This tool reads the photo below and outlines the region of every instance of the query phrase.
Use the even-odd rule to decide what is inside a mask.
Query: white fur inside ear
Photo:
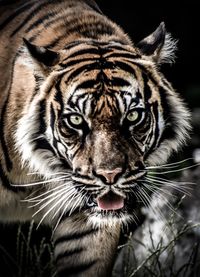
[[[175,60],[176,56],[177,44],[178,40],[177,40],[173,38],[172,37],[170,33],[166,33],[165,38],[164,44],[160,50],[159,57],[159,61],[158,61],[160,64],[165,63],[173,63]]]
[[[24,66],[28,67],[26,68],[34,72],[43,76],[43,73],[41,65],[34,60],[28,50],[26,46],[22,46],[19,52],[18,59],[17,57],[16,63],[23,66]]]
[[[35,69],[35,63],[32,58],[28,50],[24,45],[23,48],[22,46],[19,52],[19,55],[17,59],[17,63],[28,67],[29,68],[33,70]]]

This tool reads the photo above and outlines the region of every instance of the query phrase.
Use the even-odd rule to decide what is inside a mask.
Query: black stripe
[[[0,117],[0,126],[2,127],[1,130],[0,137],[0,141],[2,146],[2,150],[4,154],[5,158],[5,162],[7,171],[11,171],[13,167],[12,161],[9,155],[9,150],[6,144],[4,133],[5,124],[4,122],[8,103],[9,103],[10,92],[11,86],[12,88],[13,79],[13,75],[14,65],[16,60],[18,56],[18,54],[16,54],[15,57],[12,62],[12,68],[10,76],[10,81],[11,79],[8,90],[8,95],[6,100],[2,108],[1,114]]]
[[[68,31],[67,27],[68,28],[72,25],[73,27],[76,22],[77,24],[77,18],[75,18],[74,20],[74,16],[73,17],[73,19],[70,20],[70,23],[69,21],[67,26],[65,22],[63,25],[63,19],[64,17],[69,17],[71,14],[74,15],[75,14],[73,12],[71,13],[66,13],[66,15],[64,16],[64,15],[56,17],[52,18],[54,19],[49,19],[49,21],[45,23],[43,23],[42,29],[38,30],[34,35],[29,38],[29,41],[33,41],[44,31],[50,27],[55,23],[56,23],[56,28],[62,30],[63,30],[63,33],[64,34],[60,34],[60,36],[55,38],[54,40],[57,39],[59,40],[67,36]],[[48,45],[43,45],[44,47],[48,47]],[[58,21],[60,24],[61,25],[57,25]],[[27,29],[25,32],[26,32],[29,30]],[[65,27],[64,31],[63,29]],[[62,0],[64,1],[66,0]],[[54,43],[56,43],[55,41]]]
[[[77,4],[75,0],[74,4],[72,1],[71,3],[67,5],[67,9],[63,7],[62,2],[66,2],[66,0],[49,0],[49,4],[51,1],[53,5],[54,4],[57,2],[56,8],[54,8],[54,10],[50,8],[48,11],[48,13],[43,17],[38,19],[29,26],[25,31],[27,33],[42,23],[44,29],[45,29],[51,26],[52,24],[56,23],[60,22],[59,21],[63,23],[63,19],[67,18],[68,22],[67,26],[65,23],[61,25],[69,27],[72,22],[72,26],[77,22],[77,18],[75,18],[74,7],[75,9]],[[46,21],[46,19],[50,19],[45,23],[44,21]],[[62,13],[65,11],[65,14]],[[61,4],[60,6],[57,4]],[[58,29],[60,28],[58,27],[57,27]],[[60,9],[57,8],[59,7]],[[71,19],[70,21],[68,20]],[[61,12],[61,16],[60,14]]]
[[[30,25],[29,26],[25,31],[26,33],[30,33],[28,32],[33,30],[31,29],[37,29],[35,28],[42,24],[43,25],[44,25],[44,21],[45,21],[51,17],[55,15],[55,11],[51,12],[50,12],[39,18]]]
[[[41,9],[49,4],[50,3],[46,2],[41,4],[38,6],[34,8],[36,9],[31,10],[31,12],[27,15],[22,23],[14,29],[15,30],[11,33],[10,37],[14,36],[17,32],[21,29],[36,15],[37,15],[37,14]]]
[[[69,61],[66,63],[62,63],[58,64],[63,68],[66,68],[70,66],[72,66],[85,62],[89,62],[98,61],[98,58],[91,58],[93,57],[89,58],[75,59],[71,61]]]
[[[59,262],[57,261],[60,260],[66,257],[67,257],[71,256],[75,254],[80,254],[84,249],[81,247],[71,250],[67,250],[62,253],[59,253],[56,257],[55,262]]]
[[[83,89],[87,89],[94,88],[95,85],[97,85],[97,80],[88,80],[86,81],[85,81],[80,84],[76,87],[76,90]]]
[[[42,26],[42,29],[38,30],[33,26],[34,23],[29,26],[25,31],[25,33],[27,33],[32,30],[29,29],[33,28],[31,29],[38,32],[35,33],[27,39],[31,42],[32,42],[36,39],[37,39],[40,34],[44,31],[44,33],[46,29],[54,23],[59,21],[59,20],[63,18],[63,14],[62,16],[58,17],[55,16],[51,21],[51,18],[49,18],[49,21],[45,23],[41,22]],[[45,4],[55,4],[57,3],[62,5],[62,3],[63,2],[67,1],[65,0],[50,0]],[[57,14],[55,14],[56,16],[59,12],[57,9],[56,11]],[[51,7],[48,9],[51,10]],[[61,10],[62,8],[62,6],[61,5]],[[58,29],[60,28],[58,27],[57,27]],[[44,45],[43,45],[44,47],[46,46]],[[44,20],[46,17],[45,15],[45,17]],[[65,34],[66,36],[66,31]],[[53,14],[52,15],[53,17]],[[38,23],[39,25],[39,22]]]
[[[149,100],[152,96],[152,92],[149,85],[148,84],[149,79],[148,78],[146,73],[144,72],[142,72],[142,77],[144,86],[144,90],[143,91],[144,95],[145,105],[148,106],[150,105]]]
[[[81,99],[85,98],[86,95],[88,95],[88,92],[82,92],[82,94],[77,96],[77,100],[75,104],[73,100],[74,95],[72,94],[68,100],[68,106],[69,106],[73,109],[77,109],[81,112],[83,112],[79,109],[81,108],[77,105],[77,101],[79,101]],[[70,112],[71,112],[70,108],[69,111]]]
[[[93,180],[93,178],[88,176],[89,175],[83,175],[78,173],[76,169],[74,176],[81,179],[92,180]]]
[[[34,148],[35,151],[39,149],[46,150],[47,150],[51,152],[56,156],[56,154],[54,150],[48,141],[44,138],[39,138],[35,141]],[[35,139],[35,136],[34,137]]]
[[[39,91],[41,86],[41,82],[44,81],[43,77],[40,76],[36,74],[34,76],[36,85],[35,83],[35,86],[34,91],[31,97],[30,102],[31,103],[36,95],[37,95]]]
[[[60,110],[57,110],[58,114],[59,117],[63,112],[64,111],[64,107],[63,97],[60,87],[63,76],[64,74],[65,76],[65,72],[61,77],[60,75],[60,80],[56,83],[55,87],[56,91],[54,98],[54,99],[60,106]]]
[[[43,46],[46,47],[50,49],[56,46],[60,41],[61,40],[66,37],[66,33],[64,31],[64,34],[62,34],[53,39],[49,44],[48,42],[48,45]]]
[[[84,237],[95,234],[98,230],[99,229],[91,229],[84,231],[80,232],[76,232],[72,234],[65,235],[56,239],[54,242],[54,245],[57,245],[61,243],[65,243],[66,241],[75,240],[83,239]]]
[[[112,85],[115,86],[123,87],[124,86],[131,86],[131,84],[126,80],[122,78],[118,77],[113,77],[112,80]]]
[[[61,35],[60,33],[59,36],[53,38],[52,42],[48,44],[42,46],[52,49],[50,48],[52,48],[56,46],[60,41],[61,40],[67,36],[67,34],[71,33],[71,29],[76,29],[77,19],[76,17],[70,20],[66,26],[66,23],[63,24],[63,20],[62,20],[64,16],[63,15],[59,17],[55,17],[53,20],[49,20],[45,25],[44,23],[43,30],[44,30],[48,28],[55,23],[56,23],[56,28],[61,30],[63,31]],[[37,38],[40,33],[41,35],[41,30],[38,31],[40,32],[38,32],[32,36],[29,40],[32,41],[36,38]],[[68,17],[75,14],[72,12],[73,13],[68,13],[67,12],[66,17]],[[58,25],[59,19],[60,21],[60,25]],[[65,29],[62,28],[64,27]],[[70,27],[71,26],[73,27]],[[78,28],[77,29],[78,31]]]
[[[0,25],[0,30],[1,30],[7,26],[5,25],[7,25],[16,17],[22,13],[27,10],[31,7],[32,7],[33,4],[29,2],[27,3],[26,3],[19,8],[13,13],[3,21]]]
[[[53,137],[53,146],[58,152],[57,141],[54,135],[55,125],[56,118],[56,114],[52,103],[51,102],[50,113],[50,126],[52,131]]]
[[[92,63],[81,66],[73,71],[72,70],[71,74],[69,74],[66,81],[67,83],[76,77],[81,73],[87,70],[88,74],[91,70],[92,71],[96,69],[99,69],[99,65],[95,62],[93,63]]]
[[[153,129],[151,133],[152,135],[153,137],[154,135],[154,140],[151,146],[145,154],[145,160],[152,152],[153,151],[154,151],[156,146],[158,142],[159,133],[158,122],[158,104],[159,103],[155,102],[152,104],[153,114],[155,118],[154,121],[155,126],[154,127],[154,131]]]
[[[130,65],[129,64],[122,61],[115,61],[115,66],[116,66],[125,71],[133,75],[134,76],[136,76],[135,71],[135,69]]]
[[[71,42],[64,47],[65,50],[69,50],[74,47],[79,46],[77,45],[83,44],[83,41],[79,40],[77,40],[72,42]]]
[[[46,100],[44,99],[40,102],[39,107],[39,113],[38,111],[39,117],[39,124],[40,122],[38,134],[44,134],[46,130],[45,116],[46,110]]]
[[[39,129],[37,133],[36,133],[32,136],[32,140],[36,142],[35,143],[34,150],[43,149],[44,149],[51,151],[55,156],[56,154],[54,150],[50,144],[46,139],[45,137],[40,137],[40,135],[41,135],[45,134],[46,128],[45,118],[46,108],[46,100],[42,100],[40,103],[40,108],[38,113],[39,115],[38,122],[39,120]],[[38,137],[39,136],[39,139]]]
[[[2,150],[5,158],[6,167],[8,171],[11,171],[13,167],[13,165],[11,159],[9,155],[9,150],[6,143],[5,139],[5,135],[4,131],[5,127],[6,127],[4,122],[4,118],[6,114],[7,106],[9,102],[9,97],[8,95],[7,99],[4,104],[2,110],[0,121],[1,130],[0,135],[0,141],[2,146]]]
[[[67,78],[66,83],[68,83],[68,82],[76,77],[81,73],[85,71],[89,72],[88,73],[93,71],[94,70],[100,70],[100,71],[97,77],[97,81],[100,82],[106,82],[104,81],[108,80],[106,76],[103,71],[103,69],[113,69],[113,63],[109,63],[109,62],[104,65],[103,66],[101,62],[91,62],[93,63],[88,63],[81,66],[70,73]]]
[[[75,275],[83,272],[91,268],[97,261],[98,260],[93,260],[93,261],[86,263],[86,262],[83,264],[77,264],[73,266],[69,267],[63,268],[58,272],[59,277],[75,276]],[[85,273],[86,275],[84,276],[87,276],[87,273]]]

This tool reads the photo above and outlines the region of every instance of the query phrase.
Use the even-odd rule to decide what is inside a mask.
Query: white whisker
[[[151,183],[154,183],[154,185],[156,184],[161,185],[172,188],[173,189],[182,193],[187,194],[185,195],[191,196],[191,193],[187,191],[192,188],[190,188],[182,184],[182,185],[170,182],[159,180],[157,180],[153,178],[145,178],[145,180]]]
[[[63,189],[61,192],[60,190],[60,193],[52,198],[41,206],[33,215],[33,217],[35,216],[46,207],[51,203],[57,199],[61,196],[65,195],[63,196],[66,197],[66,195],[67,194],[63,193]],[[76,191],[74,190],[70,192],[70,194],[68,193],[67,196],[69,196]],[[38,205],[40,204],[42,203],[38,203]],[[68,192],[68,191],[67,189],[66,192]]]
[[[77,198],[75,197],[81,197],[78,195],[73,195],[72,197],[67,204],[63,210],[59,218],[58,219],[56,224],[53,230],[53,234],[54,233],[56,229],[60,222],[60,221],[65,213],[66,213],[67,209],[71,203],[73,201],[75,201],[73,200]],[[66,203],[66,201],[63,201],[65,202],[61,205],[62,206],[58,208],[61,208],[57,211],[56,212],[53,216],[54,219],[58,213],[61,209]]]
[[[185,162],[193,160],[193,158],[188,158],[177,162],[160,165],[152,166],[147,166],[146,169],[155,169],[170,168],[168,169],[180,166],[180,164],[184,163]]]
[[[200,163],[199,163],[197,164],[196,164],[182,168],[173,170],[159,172],[155,171],[149,171],[148,174],[156,175],[160,175],[173,173],[180,172],[191,168],[198,167],[196,166],[200,165]]]
[[[66,195],[64,194],[65,195],[61,194],[64,195],[60,198],[58,202],[57,202],[52,206],[51,207],[43,216],[39,223],[38,222],[37,228],[38,228],[50,212],[57,206],[65,199],[66,199]],[[76,191],[74,191],[74,196],[76,193]]]
[[[48,199],[53,197],[60,193],[65,192],[65,193],[71,190],[73,188],[69,187],[70,188],[65,187],[61,189],[60,189],[57,191],[55,191],[49,195],[43,198],[36,200],[28,200],[28,202],[37,202],[37,203],[29,207],[34,207],[39,205],[41,204]]]
[[[13,184],[10,184],[15,187],[30,187],[34,186],[48,184],[46,183],[59,182],[64,180],[68,180],[67,179],[66,177],[57,177],[57,178],[46,180],[36,182],[24,184],[17,185]]]
[[[34,193],[35,196],[36,192],[35,191],[29,195],[23,200],[20,201],[25,202],[33,202],[38,199],[39,199],[48,194],[51,194],[51,192],[58,190],[63,187],[67,185],[65,184],[61,184],[63,185],[59,185],[59,186],[46,191],[44,193],[40,194],[38,194],[38,195],[31,198],[31,197]]]
[[[175,197],[176,196],[167,190],[163,188],[161,188],[155,185],[151,182],[149,181],[145,181],[144,183],[143,181],[143,186],[145,186],[150,192],[154,193],[158,191],[163,193],[169,196]]]
[[[57,172],[55,173],[48,173],[48,176],[60,175],[65,176],[71,176],[71,172],[67,173],[69,172]],[[32,175],[41,175],[37,172],[30,172],[32,173],[28,173],[27,176]]]
[[[78,203],[80,203],[83,198],[84,198],[87,193],[86,193],[82,195],[80,194],[78,195],[79,197],[74,203],[70,210],[69,215],[70,217],[71,215],[78,205]],[[82,191],[84,189],[83,187]],[[80,192],[81,194],[81,191]]]
[[[156,180],[158,180],[174,184],[183,185],[195,185],[197,184],[193,182],[179,181],[170,180],[163,178],[155,176],[148,176],[148,175],[144,178],[150,178]]]
[[[165,219],[162,212],[161,211],[159,207],[156,207],[156,210],[152,205],[152,204],[150,200],[150,198],[146,191],[142,188],[141,187],[141,191],[142,199],[146,199],[147,203],[148,203],[147,207],[153,212],[154,216],[156,216],[158,220],[166,221],[165,220]]]

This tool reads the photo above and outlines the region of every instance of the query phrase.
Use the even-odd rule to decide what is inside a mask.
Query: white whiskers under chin
[[[88,216],[88,223],[94,227],[95,228],[113,227],[118,224],[126,226],[131,222],[135,221],[134,216],[127,214],[122,213],[122,212],[118,214],[118,216],[115,215],[110,212],[106,214],[106,212],[103,214],[97,212]]]

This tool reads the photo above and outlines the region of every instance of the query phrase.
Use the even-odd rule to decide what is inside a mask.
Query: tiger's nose
[[[122,168],[116,168],[112,170],[98,169],[96,170],[95,175],[101,179],[103,180],[101,181],[108,183],[108,184],[112,184],[115,183],[120,176],[122,172]]]

